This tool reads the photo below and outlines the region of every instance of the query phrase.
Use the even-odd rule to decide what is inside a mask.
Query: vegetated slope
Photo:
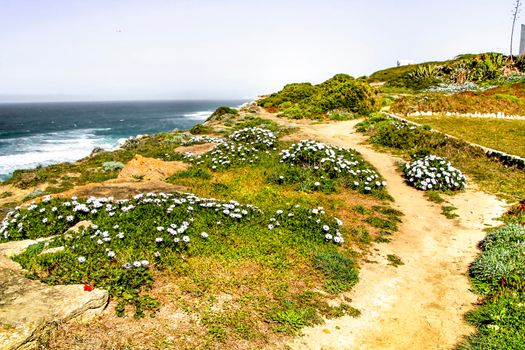
[[[439,84],[463,84],[468,82],[480,85],[498,85],[509,80],[524,78],[519,75],[525,73],[525,57],[522,56],[514,59],[502,54],[494,53],[484,53],[486,54],[468,55],[461,55],[452,60],[440,62],[431,62],[414,65],[391,68],[377,72],[371,75],[369,79],[373,81],[379,80],[385,82],[386,88],[397,88],[413,90],[423,90]]]
[[[406,118],[423,125],[428,125],[437,130],[480,145],[518,156],[525,157],[525,120],[511,120],[476,118],[472,118],[445,116],[436,116],[432,117],[419,116]]]
[[[313,85],[310,83],[295,83],[286,85],[281,91],[272,94],[257,101],[258,105],[276,111],[281,111],[283,116],[293,119],[300,119],[304,118],[315,119],[321,119],[329,115],[334,119],[346,119],[353,118],[353,114],[360,115],[367,115],[379,109],[379,103],[377,91],[366,82],[362,80],[357,79],[345,74],[338,74],[328,80],[318,85]]]
[[[320,155],[301,157],[289,143],[280,143],[270,130],[253,127],[232,132],[211,154],[184,158],[193,164],[190,168],[171,177],[168,181],[189,189],[196,194],[153,194],[139,195],[127,201],[113,203],[110,198],[93,199],[45,199],[42,203],[22,208],[9,216],[21,222],[7,222],[0,232],[4,240],[53,235],[61,232],[79,220],[91,219],[92,225],[74,235],[57,237],[52,243],[36,245],[16,259],[34,276],[50,283],[78,283],[109,289],[114,302],[102,317],[85,325],[66,326],[43,342],[48,348],[118,348],[126,346],[144,347],[154,343],[175,348],[253,348],[275,343],[286,335],[292,335],[304,326],[322,322],[321,316],[329,318],[359,314],[346,302],[341,302],[337,295],[351,288],[357,281],[357,246],[364,248],[374,239],[387,241],[397,228],[400,213],[389,207],[389,202],[379,198],[385,196],[381,177],[355,153],[317,144],[305,150],[315,153],[320,150],[332,151],[337,160],[355,171],[342,174],[333,168],[337,163],[322,164]],[[240,123],[269,125],[286,134],[290,130],[256,118],[251,118]],[[156,317],[137,321],[114,316],[133,313],[138,318],[151,313]],[[209,138],[194,137],[185,144],[207,142]],[[61,245],[66,249],[42,253],[45,249]],[[295,155],[281,162],[286,150]],[[310,239],[303,236],[309,232],[313,235]]]
[[[396,113],[406,114],[418,111],[425,112],[429,111],[436,112],[481,113],[495,113],[502,112],[508,115],[525,115],[525,83],[514,83],[512,84],[507,84],[491,89],[485,91],[469,92],[447,95],[436,93],[428,93],[421,95],[403,96],[395,100],[391,105],[390,110]]]

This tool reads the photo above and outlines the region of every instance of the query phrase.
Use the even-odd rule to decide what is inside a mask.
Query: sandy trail
[[[323,325],[304,329],[304,336],[295,339],[289,345],[294,349],[444,349],[451,349],[466,335],[474,331],[464,321],[464,313],[471,309],[478,297],[471,292],[467,272],[468,267],[478,253],[477,243],[487,234],[482,231],[489,225],[498,225],[494,220],[505,211],[505,204],[493,196],[472,189],[451,198],[450,202],[458,208],[459,219],[449,220],[442,215],[440,206],[429,202],[422,193],[406,185],[397,169],[395,157],[372,150],[369,146],[363,145],[364,137],[354,132],[355,120],[328,124],[310,125],[303,123],[295,123],[300,129],[301,137],[317,140],[339,146],[354,148],[379,170],[388,182],[388,190],[395,199],[395,206],[405,214],[399,231],[390,243],[375,245],[369,258],[377,263],[364,263],[360,272],[360,282],[349,294],[353,301],[352,305],[361,310],[362,314],[359,318],[345,317],[328,321]],[[397,254],[405,264],[396,268],[387,264],[386,254]]]

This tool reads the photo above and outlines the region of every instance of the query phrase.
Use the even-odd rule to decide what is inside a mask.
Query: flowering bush
[[[253,254],[258,249],[268,250],[261,243],[261,237],[278,241],[284,244],[300,244],[309,249],[330,249],[330,243],[342,244],[344,240],[340,231],[342,223],[338,218],[327,218],[322,208],[310,209],[297,206],[264,212],[254,205],[243,205],[237,202],[198,197],[192,194],[147,193],[124,200],[115,200],[111,198],[91,198],[84,200],[72,198],[68,200],[46,197],[41,203],[18,207],[4,218],[0,227],[0,241],[53,236],[47,243],[42,242],[16,257],[17,261],[34,276],[50,284],[63,284],[78,283],[107,289],[112,297],[118,299],[117,313],[123,315],[127,303],[136,307],[136,316],[141,317],[144,310],[155,310],[159,304],[145,293],[153,284],[153,270],[173,266],[174,262],[182,263],[180,256],[219,255],[242,248],[237,254]],[[64,233],[81,220],[87,220],[87,226],[75,232]],[[52,247],[64,247],[58,251],[45,251]]]
[[[292,169],[296,168],[299,173],[311,172],[315,180],[313,187],[320,187],[325,182],[331,179],[342,179],[346,186],[365,192],[383,188],[386,184],[375,170],[361,158],[356,151],[341,148],[328,145],[314,141],[301,141],[282,151],[280,162],[286,164]],[[298,178],[281,175],[275,178],[274,181],[282,183],[293,182],[299,178],[305,179],[306,174],[298,174]]]
[[[460,190],[466,188],[466,179],[462,172],[451,165],[450,162],[443,158],[432,155],[430,155],[406,164],[403,169],[405,177],[408,183],[414,187],[421,190]]]
[[[208,166],[213,170],[224,169],[236,165],[250,163],[254,163],[260,160],[261,154],[270,154],[270,151],[276,150],[277,137],[272,131],[256,127],[246,128],[236,131],[230,135],[228,139],[220,143],[212,150],[202,155],[194,157],[190,156],[188,159],[193,163],[197,165],[203,164]]]
[[[225,139],[211,136],[194,136],[190,138],[190,139],[182,141],[181,144],[185,146],[190,145],[196,144],[211,143],[221,143],[225,141],[223,140]]]

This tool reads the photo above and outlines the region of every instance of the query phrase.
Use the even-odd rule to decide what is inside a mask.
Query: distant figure
[[[409,65],[411,65],[415,64],[415,61],[411,60],[402,59],[397,61],[397,67]]]
[[[525,55],[525,24],[522,24],[521,27],[521,33],[520,50],[520,55]]]

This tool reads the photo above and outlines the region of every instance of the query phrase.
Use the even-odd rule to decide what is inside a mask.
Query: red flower
[[[94,288],[94,286],[89,285],[85,284],[83,287],[84,291],[88,291],[89,292],[93,290]]]

